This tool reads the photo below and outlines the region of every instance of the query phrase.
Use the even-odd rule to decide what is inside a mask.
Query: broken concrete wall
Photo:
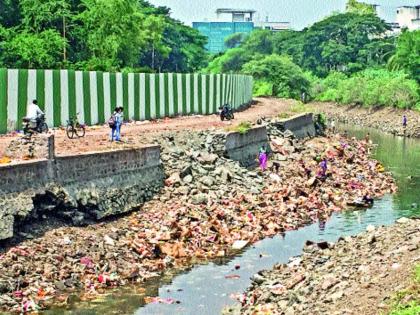
[[[39,218],[41,214],[51,214],[69,219],[76,223],[81,223],[89,219],[101,219],[105,217],[127,212],[139,206],[154,195],[163,185],[164,174],[160,159],[160,146],[149,146],[143,148],[57,157],[53,159],[36,161],[5,166],[0,166],[0,175],[2,179],[0,183],[0,240],[13,237],[13,226],[20,222]]]
[[[273,123],[276,127],[283,131],[289,130],[293,133],[295,137],[299,139],[307,137],[312,137],[316,135],[315,127],[313,120],[313,113],[306,113],[289,118],[280,120],[280,121]]]
[[[268,149],[269,145],[268,143],[267,130],[265,126],[259,127],[252,128],[247,132],[243,134],[237,132],[233,132],[229,133],[226,137],[225,148],[225,153],[227,157],[235,161],[239,161],[241,165],[246,167],[255,165],[257,162],[256,158],[259,151],[260,147],[264,145]]]

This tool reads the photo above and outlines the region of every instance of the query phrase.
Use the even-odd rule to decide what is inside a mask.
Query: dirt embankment
[[[382,108],[369,108],[358,106],[345,106],[333,103],[323,103],[315,102],[308,105],[312,107],[318,112],[324,112],[329,118],[339,122],[374,128],[384,132],[401,136],[414,137],[420,137],[420,114],[418,111],[397,109],[388,107]],[[407,119],[407,127],[403,128],[403,115],[406,115]]]
[[[110,129],[107,125],[87,127],[86,137],[77,139],[68,139],[64,129],[55,129],[50,131],[55,137],[55,151],[57,155],[70,154],[75,154],[85,152],[113,150],[117,150],[121,148],[134,147],[145,144],[150,144],[156,136],[161,133],[190,130],[196,131],[210,129],[223,129],[240,123],[246,121],[254,122],[261,117],[276,117],[281,113],[286,111],[294,101],[292,100],[278,100],[275,104],[259,101],[254,102],[250,107],[235,113],[235,120],[221,122],[219,115],[204,115],[183,116],[150,121],[134,122],[127,123],[122,126],[122,143],[110,142],[109,137]],[[12,132],[11,134],[0,136],[0,158],[6,156],[11,142],[21,135]]]
[[[366,232],[354,237],[341,238],[336,244],[331,243],[307,244],[301,257],[292,258],[289,263],[276,265],[272,270],[260,272],[253,277],[253,283],[243,298],[243,305],[233,310],[226,310],[226,314],[341,314],[353,315],[362,314],[370,315],[386,313],[396,292],[408,287],[412,278],[413,267],[420,262],[420,220],[410,220],[402,217],[395,226],[375,228],[369,225]],[[419,298],[408,294],[405,298],[406,303]]]
[[[178,131],[158,135],[155,139],[162,147],[162,153],[167,179],[165,188],[139,211],[125,217],[86,227],[65,226],[44,231],[29,228],[23,236],[28,240],[4,248],[0,255],[0,308],[16,312],[23,308],[27,311],[46,306],[53,302],[65,301],[71,291],[83,292],[86,297],[94,296],[109,288],[149,278],[166,269],[193,263],[197,259],[208,259],[230,255],[238,248],[264,238],[328,217],[331,213],[345,208],[358,197],[367,195],[377,197],[397,189],[389,173],[385,173],[367,156],[367,143],[334,136],[301,141],[282,136],[278,131],[271,139],[274,152],[272,159],[280,163],[278,171],[270,169],[260,173],[243,168],[237,163],[216,154],[217,132],[211,131],[202,132]],[[327,164],[325,177],[319,163],[320,158],[326,158]]]

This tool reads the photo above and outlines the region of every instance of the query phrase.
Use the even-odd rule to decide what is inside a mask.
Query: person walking
[[[408,120],[407,121],[407,117],[404,113],[402,123],[404,129],[406,129]]]

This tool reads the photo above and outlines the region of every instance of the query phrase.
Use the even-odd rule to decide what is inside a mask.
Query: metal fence
[[[134,120],[144,120],[178,115],[201,114],[210,114],[215,113],[220,105],[227,103],[236,108],[251,101],[253,80],[250,76],[231,74],[217,74],[213,75],[193,74],[176,74],[112,73],[88,71],[53,70],[0,69],[0,133],[19,129],[21,120],[26,114],[26,107],[34,99],[38,99],[38,105],[46,112],[46,120],[49,126],[56,126],[65,125],[68,119],[79,113],[79,121],[89,125],[104,123],[110,116],[116,106],[124,106],[124,117]]]

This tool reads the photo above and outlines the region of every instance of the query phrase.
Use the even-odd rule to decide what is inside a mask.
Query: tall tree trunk
[[[63,36],[64,40],[63,55],[63,62],[66,62],[67,58],[66,43],[66,23],[65,16],[63,16]]]

